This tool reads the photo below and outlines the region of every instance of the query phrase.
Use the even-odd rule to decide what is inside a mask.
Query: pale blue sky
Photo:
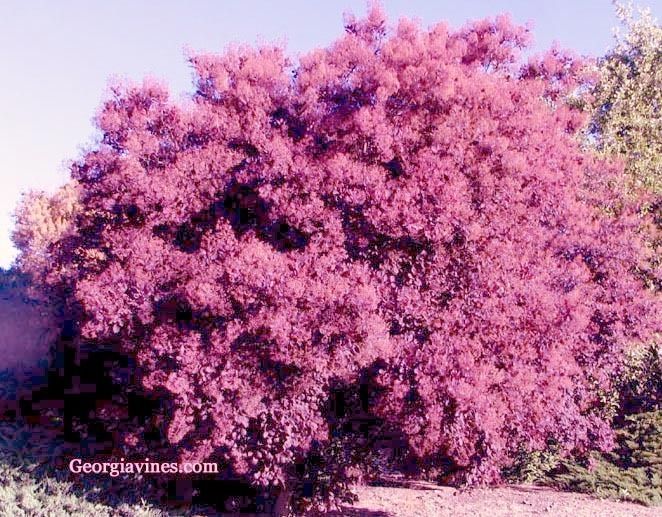
[[[91,120],[102,99],[109,77],[116,76],[139,80],[146,75],[161,78],[169,84],[174,97],[190,90],[191,76],[183,55],[184,46],[197,50],[220,51],[230,42],[284,41],[292,55],[327,44],[342,33],[342,13],[348,10],[360,15],[367,9],[365,0],[304,1],[298,0],[185,1],[127,0],[102,1],[98,0],[0,0],[0,179],[0,267],[7,267],[16,255],[9,238],[12,224],[11,214],[22,192],[30,188],[52,190],[67,180],[66,161],[78,157],[81,145],[89,143],[94,133]],[[456,27],[468,20],[509,12],[518,23],[534,23],[535,50],[542,50],[555,41],[584,54],[601,55],[612,43],[612,27],[617,25],[610,0],[384,0],[382,4],[393,22],[401,16],[420,19],[425,26],[445,19]],[[662,0],[641,0],[640,4],[650,7],[659,20],[662,15]]]

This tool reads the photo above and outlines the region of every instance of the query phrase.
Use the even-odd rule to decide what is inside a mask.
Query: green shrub
[[[564,489],[589,493],[599,496],[632,501],[648,505],[662,505],[662,405],[660,400],[662,392],[662,355],[659,344],[654,343],[648,346],[635,348],[626,355],[624,365],[619,378],[615,380],[615,390],[601,396],[602,410],[612,415],[616,434],[616,446],[612,452],[603,454],[595,453],[583,460],[576,458],[562,458],[551,441],[545,451],[522,451],[513,464],[505,473],[507,479],[513,482],[542,484]]]
[[[595,494],[600,497],[614,498],[636,502],[647,505],[662,505],[662,411],[658,410],[625,417],[625,425],[617,431],[618,446],[611,453],[591,455],[586,465],[574,461],[564,460],[548,475],[548,483],[559,488]]]
[[[626,358],[626,367],[618,380],[618,393],[620,414],[625,415],[658,410],[662,409],[662,343],[654,343],[644,347],[638,347],[629,352]]]

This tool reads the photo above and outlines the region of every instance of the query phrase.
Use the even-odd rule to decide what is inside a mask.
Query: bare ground
[[[463,492],[451,487],[442,487],[425,483],[417,483],[407,487],[357,487],[358,502],[336,514],[337,517],[461,517],[468,516],[503,517],[537,516],[541,515],[583,517],[662,517],[662,507],[648,508],[637,504],[598,499],[582,494],[557,491],[549,488],[526,485],[518,485],[498,488],[478,489]]]

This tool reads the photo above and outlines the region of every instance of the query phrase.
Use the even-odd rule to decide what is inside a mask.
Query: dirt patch
[[[476,489],[468,491],[459,491],[453,488],[424,483],[414,483],[410,488],[400,487],[360,487],[356,489],[359,501],[351,507],[346,508],[335,516],[352,517],[430,517],[460,516],[511,517],[548,515],[555,516],[590,517],[657,517],[662,515],[662,508],[648,508],[637,504],[598,499],[582,494],[561,492],[548,488],[524,485],[487,489]]]

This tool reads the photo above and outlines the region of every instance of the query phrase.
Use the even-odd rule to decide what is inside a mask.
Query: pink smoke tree
[[[329,423],[324,411],[332,385],[356,382],[365,370],[378,364],[375,381],[381,389],[369,410],[400,428],[419,463],[450,466],[458,482],[495,482],[520,448],[541,449],[552,438],[568,452],[611,446],[610,424],[600,413],[597,391],[607,388],[624,347],[660,329],[660,300],[642,286],[634,271],[647,254],[637,233],[637,210],[614,196],[608,184],[621,178],[621,168],[583,151],[576,137],[585,116],[565,100],[589,80],[582,60],[556,49],[525,61],[519,54],[528,45],[529,33],[502,16],[452,29],[442,22],[426,30],[404,19],[390,29],[377,6],[364,19],[346,18],[345,34],[328,47],[311,51],[294,64],[279,46],[232,47],[222,54],[191,54],[197,89],[188,102],[174,102],[157,82],[115,86],[96,118],[101,140],[71,167],[79,199],[74,233],[49,245],[53,264],[46,282],[67,284],[83,340],[112,343],[137,360],[144,389],[167,393],[174,403],[163,432],[185,461],[218,457],[256,485],[288,488],[297,475],[296,466],[316,445],[330,442]],[[143,437],[127,432],[123,439],[135,445]]]

